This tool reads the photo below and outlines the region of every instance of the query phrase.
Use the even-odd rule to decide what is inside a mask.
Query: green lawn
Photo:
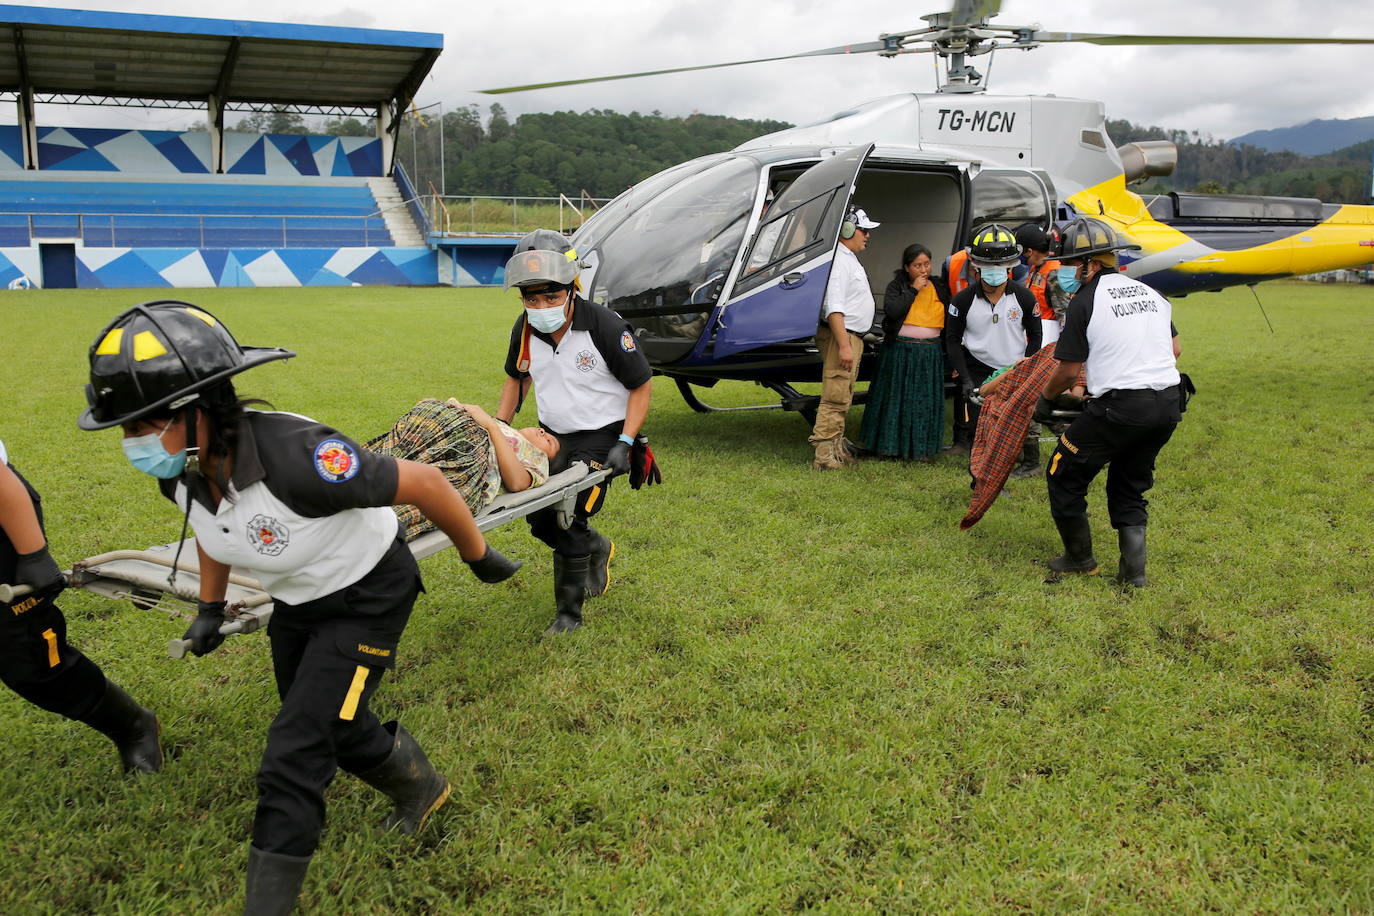
[[[959,463],[867,462],[853,472],[816,474],[798,415],[774,411],[697,416],[661,383],[648,425],[666,484],[635,493],[618,483],[597,523],[618,542],[612,590],[588,604],[588,627],[566,639],[538,639],[552,612],[549,553],[517,525],[493,533],[493,544],[526,565],[508,584],[481,586],[450,551],[423,563],[427,587],[375,709],[404,721],[455,785],[452,799],[417,840],[376,833],[384,799],[347,775],[330,788],[330,820],[303,899],[317,913],[882,911],[889,912],[1341,912],[1374,910],[1374,632],[1371,627],[1374,431],[1367,352],[1374,337],[1374,287],[1260,286],[1273,334],[1245,289],[1178,300],[1174,314],[1198,397],[1161,460],[1152,498],[1150,589],[1122,595],[1104,577],[1047,585],[1038,563],[1058,548],[1041,480],[1016,481],[976,528],[960,533],[968,480]],[[237,913],[257,765],[275,702],[265,636],[234,637],[210,657],[172,662],[163,648],[186,624],[79,592],[63,596],[72,639],[161,717],[169,765],[160,777],[125,781],[106,738],[0,693],[0,912]],[[514,296],[489,290],[350,289],[185,291],[249,344],[290,346],[300,357],[243,375],[240,390],[368,438],[420,397],[456,395],[494,406]],[[174,540],[181,520],[121,455],[116,434],[77,431],[88,345],[101,326],[140,292],[0,293],[0,438],[43,497],[58,560]],[[1091,505],[1100,561],[1114,568],[1117,552],[1098,483]],[[748,403],[764,394],[742,383],[709,392],[718,403]]]

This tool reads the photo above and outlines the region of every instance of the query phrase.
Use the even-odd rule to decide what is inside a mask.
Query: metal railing
[[[394,243],[379,210],[370,216],[192,214],[151,214],[143,213],[75,214],[0,212],[0,236],[16,228],[27,232],[29,245],[36,241],[79,239],[89,247],[181,247],[206,248],[255,247],[349,247],[387,247]]]
[[[525,232],[538,228],[553,228],[555,222],[560,232],[576,228],[593,212],[611,199],[594,198],[584,192],[574,199],[560,193],[557,197],[428,195],[425,208],[434,230],[444,235]]]

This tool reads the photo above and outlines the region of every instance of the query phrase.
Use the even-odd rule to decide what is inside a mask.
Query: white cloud
[[[660,0],[602,0],[587,4],[526,0],[517,6],[425,0],[391,0],[384,16],[356,7],[341,8],[324,0],[298,0],[289,7],[265,0],[240,0],[233,9],[247,19],[444,33],[446,46],[417,103],[443,102],[445,108],[499,102],[510,112],[603,109],[684,114],[695,111],[805,123],[864,99],[902,91],[929,91],[934,85],[931,57],[921,54],[883,60],[870,55],[799,60],[556,89],[499,97],[476,94],[480,88],[778,55],[878,38],[879,33],[921,28],[920,8],[884,0]],[[1367,78],[1374,47],[1112,47],[1058,44],[1029,52],[1001,52],[991,63],[991,86],[1000,93],[1045,92],[1104,100],[1110,117],[1230,138],[1258,128],[1290,126],[1318,117],[1347,118],[1374,114],[1374,84]],[[1071,5],[1052,0],[1005,0],[999,23],[1036,24],[1050,30],[1157,34],[1336,35],[1374,37],[1367,0],[1249,0],[1245,3],[1154,0],[1146,5],[1086,0]],[[180,15],[186,11],[183,0],[90,1],[86,8]],[[152,112],[153,126],[178,126],[195,118],[193,112]],[[72,0],[28,0],[32,5],[70,7]],[[972,62],[986,74],[990,59],[981,56]],[[135,115],[104,113],[121,125]],[[939,0],[928,0],[931,11],[948,7]]]

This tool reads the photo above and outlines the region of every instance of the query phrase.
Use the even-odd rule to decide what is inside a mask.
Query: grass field
[[[552,614],[549,554],[517,525],[493,533],[493,544],[526,565],[508,584],[481,586],[450,551],[423,563],[427,586],[375,710],[404,721],[455,785],[452,799],[417,840],[376,833],[385,800],[350,776],[330,788],[330,821],[302,898],[313,913],[594,912],[1374,912],[1374,629],[1371,624],[1374,433],[1367,354],[1374,335],[1374,287],[1260,286],[1272,335],[1247,290],[1181,299],[1174,314],[1198,397],[1161,459],[1151,505],[1150,589],[1122,595],[1104,577],[1046,585],[1038,563],[1058,549],[1040,480],[1015,481],[978,527],[960,533],[968,480],[959,463],[867,462],[851,473],[816,474],[798,415],[773,412],[696,416],[662,383],[647,426],[664,467],[665,485],[635,493],[618,483],[597,523],[619,544],[610,593],[587,604],[589,626],[566,639],[538,639]],[[186,624],[86,594],[63,595],[72,639],[161,717],[169,761],[161,777],[123,781],[106,738],[0,693],[0,912],[237,913],[255,792],[253,777],[275,704],[265,636],[235,637],[207,658],[170,661],[163,648]],[[457,395],[493,406],[514,302],[498,291],[365,289],[185,291],[249,344],[290,346],[300,357],[243,375],[239,389],[367,438],[421,397]],[[77,431],[86,351],[98,328],[140,292],[0,293],[0,439],[42,494],[58,560],[174,540],[180,518],[123,459],[114,434]],[[1098,483],[1090,503],[1100,560],[1113,569],[1117,555]],[[745,404],[763,394],[743,384],[710,392],[716,402]]]

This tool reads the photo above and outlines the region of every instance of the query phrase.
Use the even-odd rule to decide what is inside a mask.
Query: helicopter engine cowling
[[[1177,147],[1172,141],[1162,140],[1132,142],[1119,147],[1117,151],[1122,162],[1126,184],[1148,177],[1171,175],[1177,163],[1178,157]]]

